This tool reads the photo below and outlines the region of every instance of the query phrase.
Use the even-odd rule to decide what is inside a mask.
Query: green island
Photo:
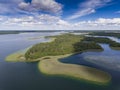
[[[60,59],[78,53],[80,53],[91,50],[98,51],[103,51],[102,47],[95,41],[87,41],[86,37],[81,35],[67,34],[61,34],[63,35],[54,36],[50,36],[45,38],[52,38],[52,42],[40,43],[33,46],[27,50],[23,50],[23,51],[12,54],[7,57],[6,56],[6,61],[17,62],[34,62],[39,61],[38,66],[39,70],[44,74],[51,75],[57,75],[66,76],[83,80],[96,83],[97,84],[105,84],[109,83],[111,79],[111,75],[106,72],[93,68],[81,65],[69,64],[67,64],[59,62]]]
[[[93,32],[88,34],[92,35],[105,36],[110,36],[120,38],[120,32]]]
[[[102,43],[109,44],[109,46],[113,49],[120,50],[120,43],[110,40],[112,39],[101,37],[103,38],[97,37],[85,37],[84,40],[89,42],[94,41],[96,43]]]

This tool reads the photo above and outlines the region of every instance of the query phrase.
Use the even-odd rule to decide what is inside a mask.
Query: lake
[[[120,51],[114,50],[113,50],[106,44],[100,44],[104,49],[104,51],[102,52],[86,52],[68,57],[61,60],[59,61],[66,63],[80,64],[96,68],[107,72],[111,74],[112,76],[112,82],[107,86],[102,86],[96,85],[81,81],[68,78],[64,77],[56,76],[46,76],[39,72],[37,64],[37,62],[35,63],[31,63],[13,62],[5,62],[5,57],[10,54],[20,50],[24,49],[33,45],[37,43],[50,41],[49,40],[51,39],[45,39],[44,36],[47,36],[58,35],[63,32],[44,32],[39,33],[26,33],[14,34],[0,35],[0,90],[120,90]],[[119,41],[118,38],[117,41]]]

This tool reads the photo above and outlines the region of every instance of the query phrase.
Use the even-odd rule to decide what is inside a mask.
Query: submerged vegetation
[[[94,42],[87,42],[83,39],[86,37],[83,36],[71,34],[65,34],[57,36],[52,36],[48,38],[56,38],[53,42],[43,43],[37,44],[35,45],[26,52],[25,56],[26,60],[35,59],[40,58],[46,56],[52,56],[63,55],[67,54],[76,53],[82,52],[86,50],[98,49],[102,50],[101,46]]]

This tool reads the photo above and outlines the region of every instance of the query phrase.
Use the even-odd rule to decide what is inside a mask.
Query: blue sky
[[[10,30],[8,29],[15,30],[105,30],[103,29],[110,30],[120,30],[120,0],[0,0],[0,30]]]

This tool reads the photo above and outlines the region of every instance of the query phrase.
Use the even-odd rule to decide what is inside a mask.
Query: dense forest
[[[115,37],[120,38],[120,33],[107,32],[94,32],[90,33],[90,35],[94,35],[103,36],[111,36]]]
[[[62,55],[74,53],[78,53],[83,52],[87,50],[95,50],[93,49],[97,50],[95,49],[99,50],[103,50],[101,46],[97,43],[104,43],[108,44],[112,47],[116,47],[114,48],[118,47],[116,48],[120,47],[120,43],[118,43],[109,39],[109,38],[92,37],[86,37],[81,35],[67,34],[62,34],[64,35],[52,36],[48,36],[45,38],[55,38],[55,40],[53,42],[41,43],[35,45],[26,52],[25,55],[26,60],[28,60],[40,58],[46,56],[51,56]]]
[[[94,37],[85,37],[84,40],[86,41],[90,41],[88,42],[94,41],[96,43],[105,43],[110,45],[110,47],[115,47],[120,48],[120,43],[118,43],[109,39],[110,38],[106,38]]]
[[[75,53],[82,52],[86,50],[96,49],[103,50],[100,45],[94,42],[88,42],[84,41],[84,36],[69,34],[65,34],[56,36],[45,37],[48,38],[57,38],[52,42],[43,43],[37,44],[35,45],[26,52],[25,56],[27,60],[31,59],[35,59],[45,56],[50,56],[61,55]]]

